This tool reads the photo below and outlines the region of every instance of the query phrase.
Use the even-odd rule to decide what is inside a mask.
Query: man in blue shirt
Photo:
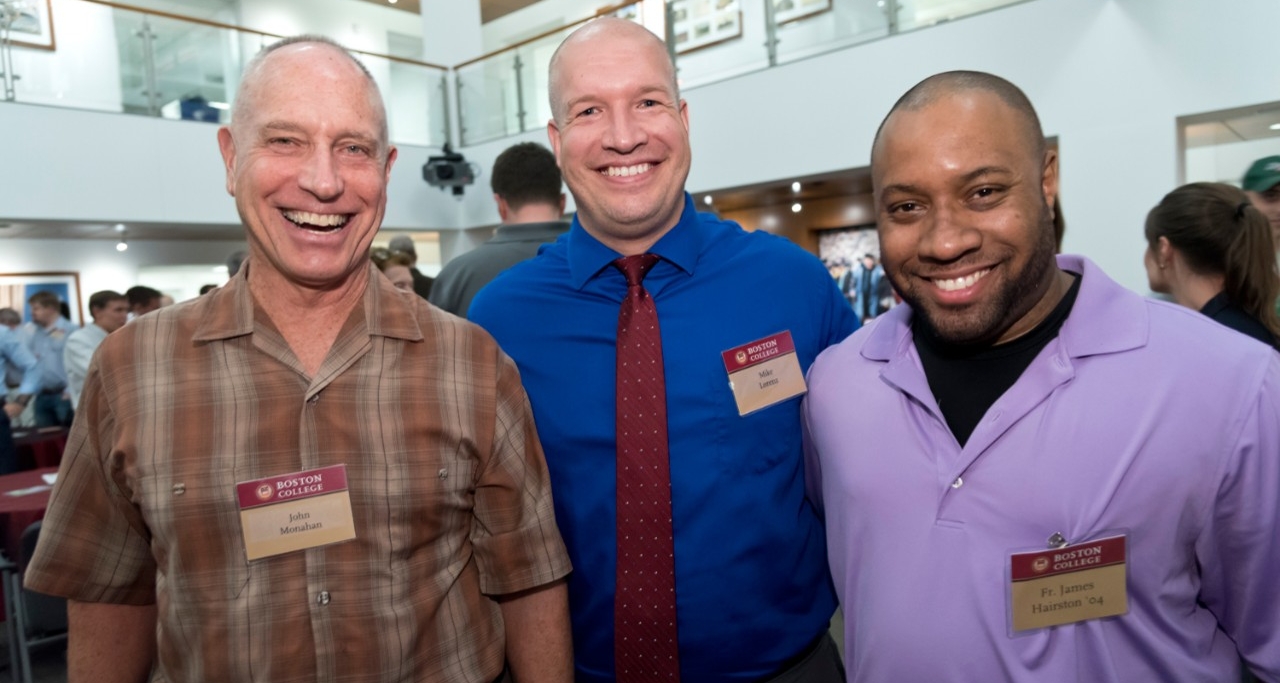
[[[32,321],[20,328],[23,341],[39,362],[40,376],[39,392],[35,400],[35,422],[38,427],[59,426],[70,426],[73,416],[73,407],[70,400],[66,373],[64,367],[64,351],[68,335],[79,328],[61,315],[61,302],[56,294],[46,291],[38,291],[29,298]]]
[[[835,606],[820,521],[804,496],[799,407],[803,373],[821,350],[849,335],[858,322],[821,262],[788,241],[698,213],[684,187],[690,164],[687,109],[677,92],[673,67],[662,43],[642,27],[622,20],[598,19],[569,36],[551,61],[549,138],[578,210],[569,233],[497,278],[474,299],[468,316],[491,332],[518,365],[531,401],[551,475],[557,518],[575,568],[569,580],[577,682],[660,680],[654,669],[635,672],[614,664],[631,642],[615,631],[619,547],[631,554],[635,540],[617,533],[618,451],[615,411],[631,394],[615,399],[619,311],[629,286],[615,260],[644,253],[659,257],[641,283],[657,312],[665,380],[665,402],[676,623],[651,624],[655,639],[676,640],[679,674],[660,679],[695,681],[843,681],[843,671],[826,629]],[[775,371],[800,382],[796,393],[775,400],[755,394],[756,376]],[[760,349],[785,349],[792,344],[795,352],[770,356],[778,365],[739,367]]]
[[[38,389],[39,383],[38,361],[27,349],[16,332],[5,326],[0,326],[0,364],[6,374],[11,373],[20,378],[17,400],[7,403],[0,393],[0,401],[3,405],[3,410],[0,414],[0,474],[7,474],[16,470],[16,450],[12,434],[11,420],[16,419],[23,411],[27,402]]]

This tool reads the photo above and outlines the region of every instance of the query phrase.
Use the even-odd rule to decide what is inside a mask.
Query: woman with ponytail
[[[1251,205],[1243,191],[1229,185],[1216,183],[1192,183],[1178,188],[1166,195],[1148,215],[1145,227],[1148,248],[1144,258],[1151,289],[1171,296],[1176,303],[1197,310],[1224,325],[1280,349],[1280,321],[1274,307],[1280,287],[1272,235],[1267,218]]]

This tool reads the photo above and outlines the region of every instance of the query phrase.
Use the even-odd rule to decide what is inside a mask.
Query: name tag
[[[1010,598],[1013,632],[1020,632],[1124,614],[1128,612],[1126,578],[1127,536],[1119,535],[1051,550],[1012,554],[1011,559],[1011,575]]]
[[[236,484],[244,542],[247,558],[252,560],[349,540],[356,538],[345,464],[243,482]]]
[[[786,331],[721,352],[740,417],[805,393],[807,389],[798,361],[791,332]]]

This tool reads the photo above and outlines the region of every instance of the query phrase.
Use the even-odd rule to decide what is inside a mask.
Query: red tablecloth
[[[50,496],[50,487],[44,482],[42,475],[57,472],[57,467],[44,467],[44,468],[0,476],[0,545],[8,558],[16,563],[19,559],[22,532],[31,524],[43,518]],[[10,495],[11,492],[25,490],[34,487],[46,487],[41,490],[20,495]],[[2,594],[0,597],[0,621],[4,621],[7,614]]]
[[[38,469],[0,476],[0,545],[10,560],[18,562],[21,534],[30,524],[42,518],[50,497],[50,489],[42,479],[42,475],[57,472],[57,467],[47,467]],[[11,492],[24,490],[40,486],[48,487],[40,491],[11,496]]]
[[[14,430],[14,441],[17,453],[17,470],[22,471],[37,468],[57,467],[60,463],[69,431],[61,426],[40,429],[28,430]]]

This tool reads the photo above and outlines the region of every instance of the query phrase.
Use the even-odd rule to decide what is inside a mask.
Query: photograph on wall
[[[773,2],[775,23],[780,25],[832,9],[831,0],[770,0]]]
[[[683,53],[702,48],[741,36],[742,30],[739,0],[677,0],[671,3],[672,31],[677,53]]]
[[[819,257],[828,269],[841,292],[863,323],[884,313],[897,304],[898,300],[880,262],[880,253],[878,235],[874,226],[858,226],[858,227],[824,230],[819,233]]]
[[[12,45],[48,50],[55,50],[55,42],[51,8],[51,0],[26,0],[26,2],[0,9],[0,13],[7,9],[17,13],[10,28],[10,37]]]
[[[644,25],[643,14],[643,3],[636,3],[619,9],[611,13],[611,16]]]
[[[37,292],[46,291],[54,293],[62,303],[66,304],[65,314],[77,327],[83,324],[81,317],[81,300],[78,273],[72,272],[38,272],[28,273],[0,274],[0,308],[12,308],[20,314],[24,323],[32,320],[28,299]]]

